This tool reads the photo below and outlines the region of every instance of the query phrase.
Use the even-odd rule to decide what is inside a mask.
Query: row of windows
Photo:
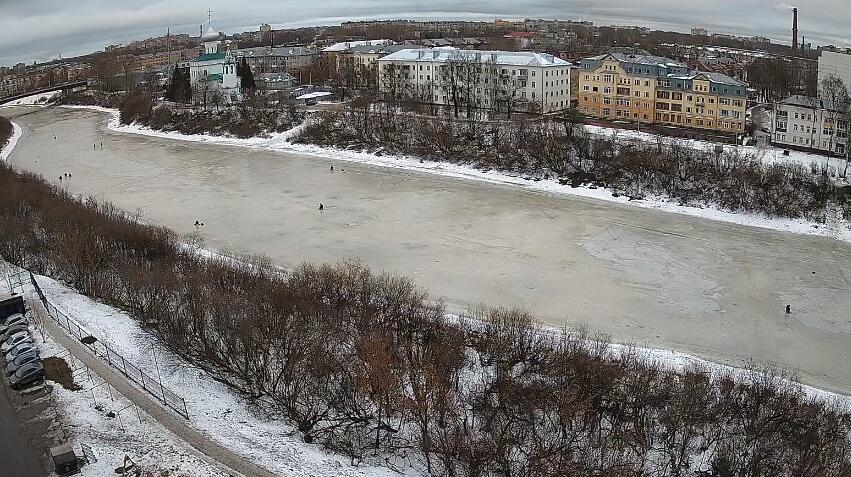
[[[792,135],[791,138],[791,143],[802,146],[811,147],[818,147],[818,142],[807,137],[800,137]],[[844,154],[846,150],[846,145],[842,143],[833,143],[834,151],[839,154]],[[821,149],[826,150],[831,150],[831,140],[821,140]],[[776,137],[778,141],[787,142],[786,134],[777,134]]]
[[[694,118],[680,114],[663,113],[657,112],[655,116],[656,121],[688,126],[707,127],[712,127],[716,124],[718,128],[740,131],[744,129],[744,122],[740,121],[734,121],[722,120],[715,122],[711,119],[698,118]],[[614,116],[620,118],[635,119],[649,121],[649,114],[642,114],[638,112],[620,109],[614,109]],[[603,116],[610,117],[613,115],[612,109],[604,106],[601,110]],[[585,113],[594,114],[594,109],[584,105],[581,110]]]

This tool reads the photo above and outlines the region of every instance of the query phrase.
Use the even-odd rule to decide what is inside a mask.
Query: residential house
[[[403,49],[379,59],[379,89],[386,96],[440,105],[448,105],[457,103],[459,91],[463,90],[464,101],[472,107],[491,110],[516,109],[546,113],[564,110],[570,108],[570,77],[571,63],[548,54],[527,52],[460,50],[451,48]]]
[[[694,71],[686,65],[667,58],[655,56],[640,52],[615,52],[581,60],[579,78],[578,107],[583,114],[614,120],[622,120],[711,130],[728,133],[744,133],[746,120],[747,84],[719,73]]]
[[[797,95],[793,95],[776,104],[773,121],[772,142],[780,146],[805,149],[845,156],[848,151],[848,145],[849,123],[848,118],[849,108],[848,104],[836,104],[816,98]]]

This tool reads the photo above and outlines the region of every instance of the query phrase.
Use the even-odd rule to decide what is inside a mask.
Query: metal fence
[[[56,307],[47,299],[36,280],[34,275],[30,272],[30,279],[32,284],[49,315],[53,320],[91,350],[94,354],[104,360],[132,381],[140,386],[166,406],[185,418],[189,418],[188,412],[185,400],[164,386],[160,379],[151,376],[122,356],[106,343],[98,339],[78,323]]]

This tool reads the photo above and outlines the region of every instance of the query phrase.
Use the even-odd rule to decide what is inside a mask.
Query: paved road
[[[7,393],[13,392],[5,382],[0,384],[3,388],[0,392],[0,470],[0,475],[19,477],[42,477],[48,474],[43,467],[43,461],[36,451],[27,445],[27,438],[20,426]]]
[[[186,421],[172,412],[163,408],[146,392],[130,384],[124,376],[99,358],[90,353],[88,349],[77,340],[66,334],[64,330],[51,320],[45,320],[45,331],[61,345],[70,351],[73,356],[87,366],[122,395],[134,403],[157,422],[190,445],[219,467],[226,473],[254,477],[275,477],[273,473],[250,462],[187,425]],[[31,474],[20,474],[25,477]]]
[[[457,312],[477,303],[521,306],[550,324],[582,325],[611,334],[617,341],[687,352],[737,366],[751,358],[797,371],[804,382],[851,395],[851,281],[851,245],[827,239],[733,225],[611,203],[336,161],[336,173],[329,172],[331,160],[291,153],[150,138],[107,131],[103,114],[80,110],[46,109],[13,118],[25,132],[10,161],[20,167],[41,173],[55,182],[64,171],[74,175],[61,183],[75,193],[94,195],[180,232],[200,235],[210,249],[263,253],[284,266],[357,257],[376,269],[407,275]],[[782,313],[786,304],[792,304],[792,315]]]

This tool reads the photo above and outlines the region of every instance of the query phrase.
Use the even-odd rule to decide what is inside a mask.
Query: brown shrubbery
[[[695,368],[676,373],[630,350],[618,352],[584,334],[554,333],[541,328],[530,315],[514,310],[481,308],[455,320],[407,279],[372,273],[360,264],[304,265],[286,274],[260,257],[237,261],[204,258],[183,248],[171,230],[143,225],[113,207],[88,200],[81,202],[36,176],[0,165],[0,255],[10,262],[73,284],[83,293],[130,311],[171,349],[230,382],[272,412],[294,423],[306,441],[322,443],[349,456],[354,463],[386,456],[404,465],[404,456],[414,459],[436,476],[846,476],[851,474],[851,415],[837,405],[816,400],[771,372],[736,380]]]
[[[8,142],[13,134],[13,127],[11,121],[5,117],[0,116],[0,151]]]
[[[714,204],[729,211],[759,212],[778,217],[803,217],[824,222],[831,204],[839,205],[847,218],[851,218],[851,204],[848,199],[849,192],[835,187],[831,180],[832,171],[818,167],[808,169],[798,164],[766,164],[754,156],[746,156],[733,152],[700,151],[674,142],[651,144],[589,134],[578,125],[579,117],[556,120],[486,122],[405,114],[383,104],[363,102],[340,112],[327,112],[308,126],[298,140],[307,143],[354,149],[376,150],[474,166],[541,178],[559,178],[564,184],[606,187],[635,199],[650,195],[662,195],[686,205]]]
[[[130,93],[119,106],[122,124],[134,123],[163,131],[174,131],[186,134],[203,134],[228,135],[244,138],[254,137],[262,134],[286,131],[302,121],[301,115],[292,109],[270,109],[257,107],[250,102],[242,103],[239,108],[225,108],[215,111],[176,110],[166,105],[155,107],[151,96],[146,93]]]

